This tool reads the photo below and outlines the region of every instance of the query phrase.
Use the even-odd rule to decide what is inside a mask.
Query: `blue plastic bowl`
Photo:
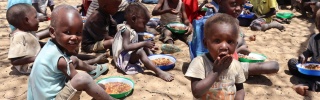
[[[164,66],[156,66],[158,67],[162,70],[166,71],[169,70],[173,69],[175,67],[176,59],[172,56],[162,54],[158,54],[156,55],[151,55],[147,57],[151,60],[153,60],[159,58],[165,58],[169,59],[172,63],[172,64]]]
[[[314,76],[320,76],[320,70],[315,70],[307,69],[303,66],[307,65],[312,64],[320,65],[320,64],[316,63],[307,63],[305,64],[301,65],[303,64],[298,64],[296,65],[298,69],[298,71],[304,74]]]

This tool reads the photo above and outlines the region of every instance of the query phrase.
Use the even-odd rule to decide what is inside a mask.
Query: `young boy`
[[[55,99],[60,100],[75,99],[79,99],[82,90],[84,91],[95,99],[100,100],[107,100],[112,99],[105,91],[102,87],[95,83],[91,76],[85,72],[80,72],[76,70],[95,71],[92,66],[90,66],[73,56],[71,56],[77,54],[77,50],[82,39],[82,28],[83,26],[81,17],[77,10],[74,7],[66,5],[59,5],[52,13],[52,18],[50,26],[50,34],[51,38],[41,50],[38,55],[36,59],[28,81],[28,85],[27,100],[48,100]],[[97,66],[96,69],[100,70],[100,66]]]
[[[81,49],[85,52],[91,53],[94,52],[98,52],[102,51],[104,52],[107,50],[105,49],[111,48],[113,40],[113,37],[110,36],[109,27],[109,26],[111,23],[111,15],[114,15],[118,10],[118,8],[121,2],[121,0],[98,0],[99,6],[99,8],[95,11],[88,17],[84,26],[83,33],[83,40],[81,45]]]
[[[39,22],[37,18],[37,14],[35,9],[29,4],[23,3],[19,3],[14,5],[9,8],[6,14],[7,22],[17,28],[11,33],[10,34],[10,45],[8,54],[8,58],[13,66],[14,67],[21,73],[26,74],[30,73],[32,64],[37,54],[40,50],[41,48],[40,44],[38,40],[47,37],[47,35],[42,33],[43,32],[35,33],[36,34],[30,32],[34,31],[37,31],[39,26],[38,24]]]
[[[320,35],[319,33],[311,36],[308,43],[307,50],[306,50],[299,55],[298,59],[293,58],[288,61],[288,68],[291,74],[298,77],[302,78],[308,81],[308,83],[306,84],[299,84],[295,86],[293,86],[293,89],[299,94],[305,96],[307,95],[307,91],[309,90],[313,91],[320,92],[320,77],[312,76],[303,74],[299,72],[297,67],[295,66],[299,63],[303,63],[302,64],[307,62],[316,63],[320,63],[320,58],[318,45],[319,43]],[[318,31],[319,30],[320,32],[320,11],[319,9],[316,13],[315,22]],[[309,57],[311,57],[311,61],[307,61]]]
[[[277,1],[275,0],[250,0],[250,2],[253,6],[253,12],[256,14],[257,18],[258,19],[253,20],[251,24],[250,25],[251,30],[256,31],[264,31],[268,30],[272,28],[276,28],[281,31],[282,31],[286,28],[285,27],[276,21],[272,21],[272,16],[276,14],[276,9],[278,6]]]
[[[185,9],[185,7],[182,1],[180,0],[159,0],[158,3],[153,10],[152,13],[153,16],[161,15],[160,21],[160,25],[163,27],[161,31],[161,40],[166,44],[171,44],[169,45],[162,46],[168,48],[162,48],[162,50],[166,50],[163,52],[172,53],[173,53],[180,50],[179,48],[173,45],[174,43],[173,37],[176,37],[181,39],[185,42],[187,43],[187,39],[190,34],[191,34],[192,30],[192,25],[189,21],[186,14]],[[181,35],[174,34],[164,26],[172,22],[181,22],[187,26],[186,30],[188,30],[185,34]]]
[[[209,53],[199,56],[192,60],[187,71],[184,75],[191,79],[191,88],[194,98],[200,98],[204,100],[234,100],[232,99],[240,100],[244,100],[245,92],[243,88],[243,83],[246,80],[241,66],[239,61],[233,59],[231,55],[234,53],[237,45],[237,40],[239,36],[239,28],[238,21],[230,15],[218,13],[214,16],[209,18],[206,22],[204,26],[204,34],[205,36],[203,40],[204,46],[208,49]]]

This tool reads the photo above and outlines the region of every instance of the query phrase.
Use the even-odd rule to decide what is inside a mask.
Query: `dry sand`
[[[274,60],[279,62],[280,66],[280,71],[276,74],[268,75],[252,76],[244,83],[246,94],[245,100],[264,100],[268,99],[275,100],[300,100],[305,99],[320,100],[319,93],[314,92],[310,92],[310,96],[306,97],[297,95],[290,87],[293,85],[303,81],[303,80],[293,76],[288,72],[287,63],[288,59],[295,57],[303,51],[306,47],[309,35],[315,32],[315,25],[309,22],[308,20],[295,17],[292,20],[292,24],[285,24],[286,30],[285,32],[281,32],[275,29],[272,29],[265,32],[254,32],[245,26],[241,28],[246,35],[249,36],[254,34],[257,35],[257,40],[252,42],[247,41],[249,48],[252,52],[256,52],[264,54],[268,57],[268,60]],[[190,81],[184,77],[182,69],[186,69],[190,61],[189,56],[188,46],[180,41],[176,41],[176,45],[182,48],[182,52],[172,54],[177,58],[177,62],[175,68],[167,72],[174,74],[175,80],[171,82],[166,82],[156,77],[153,72],[148,71],[144,74],[129,75],[125,75],[119,70],[109,63],[108,62],[109,69],[108,73],[99,77],[96,81],[102,78],[113,76],[124,76],[133,79],[136,85],[135,85],[133,94],[127,97],[126,99],[133,100],[158,100],[162,99],[169,100],[167,99],[182,100],[192,100],[192,94],[190,88]],[[7,57],[9,45],[9,37],[8,35],[10,31],[5,17],[7,0],[0,0],[0,75],[0,99],[6,99],[17,100],[26,99],[27,95],[27,85],[28,75],[19,74],[16,69],[12,68]],[[82,0],[54,0],[56,5],[63,4],[68,4],[75,5],[80,4]],[[84,91],[81,96],[83,100],[92,99]],[[40,24],[42,29],[48,26],[49,22],[44,22]],[[149,5],[147,5],[150,11],[151,11],[155,5]],[[299,13],[295,13],[296,17],[300,15]],[[162,42],[157,42],[158,46]],[[279,11],[285,11],[284,9]]]

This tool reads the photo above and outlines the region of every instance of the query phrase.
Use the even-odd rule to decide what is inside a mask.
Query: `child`
[[[95,99],[100,100],[107,100],[112,99],[105,91],[103,88],[96,84],[90,75],[84,72],[77,71],[76,69],[81,70],[95,72],[99,71],[101,66],[97,66],[95,70],[92,65],[90,66],[78,59],[71,55],[77,54],[77,50],[82,39],[82,28],[83,26],[81,17],[77,10],[74,7],[66,5],[61,5],[56,7],[52,13],[52,20],[50,26],[50,34],[51,38],[42,49],[38,55],[36,59],[28,81],[28,85],[27,100],[48,100],[55,99],[60,100],[75,99],[79,99],[82,90],[84,91]]]
[[[142,72],[142,70],[139,65],[136,64],[139,63],[139,59],[144,65],[144,66],[153,71],[162,79],[166,81],[172,81],[174,77],[170,74],[161,70],[153,63],[149,60],[147,55],[145,51],[147,48],[151,48],[155,46],[155,43],[152,41],[146,41],[138,42],[138,37],[137,32],[144,32],[146,28],[146,23],[150,20],[150,16],[148,11],[147,9],[143,4],[139,3],[131,3],[125,11],[125,13],[126,23],[118,25],[118,31],[115,37],[115,40],[113,44],[113,49],[114,59],[116,66],[120,68],[122,70],[127,74],[135,74],[138,72]]]
[[[286,28],[285,27],[276,21],[272,21],[272,16],[276,14],[276,9],[278,6],[277,1],[275,0],[250,0],[250,2],[253,6],[253,11],[257,17],[257,19],[253,20],[251,24],[250,25],[251,30],[256,31],[264,31],[268,30],[272,28],[276,28],[281,31],[282,31]]]
[[[37,31],[39,26],[38,24],[39,22],[37,18],[36,12],[34,8],[30,5],[25,3],[19,3],[14,5],[9,8],[6,14],[7,21],[12,25],[17,28],[17,29],[13,31],[10,35],[10,46],[8,54],[8,57],[11,62],[12,65],[21,73],[26,74],[30,73],[32,64],[33,60],[34,62],[35,57],[40,50],[41,47],[37,37],[36,34],[31,33],[31,31]]]
[[[185,9],[185,7],[182,1],[180,0],[159,0],[158,3],[153,10],[152,13],[153,16],[161,15],[160,21],[160,25],[164,28],[161,29],[161,40],[166,44],[171,44],[163,46],[168,48],[166,49],[162,49],[166,51],[163,52],[172,53],[173,53],[180,50],[179,48],[173,45],[174,42],[173,37],[176,37],[181,39],[185,42],[187,42],[187,39],[190,34],[191,34],[192,30],[192,25],[189,21],[186,14]],[[172,22],[181,22],[187,26],[186,30],[188,30],[184,35],[180,35],[174,34],[169,30],[166,28],[164,26]]]
[[[34,33],[30,31],[37,31],[38,29],[38,24],[39,22],[36,16],[37,15],[31,15],[37,11],[33,12],[35,10],[31,5],[24,3],[25,4],[19,3],[18,4],[14,5],[8,9],[6,17],[9,23],[18,28],[18,29],[10,33],[10,46],[8,54],[8,58],[11,62],[11,63],[17,70],[18,71],[23,74],[29,74],[31,70],[32,64],[44,43],[40,42],[39,40],[44,38],[49,37],[49,32],[40,31],[40,32],[34,34]],[[102,61],[105,55],[100,55],[97,57],[85,55],[76,55],[80,58],[86,58],[85,62],[89,64],[93,64],[98,63]]]
[[[266,74],[277,73],[279,70],[279,66],[278,62],[274,61],[266,61],[268,62],[256,63],[249,63],[241,62],[242,67],[243,67],[246,78],[248,78],[249,75],[257,75]],[[236,19],[242,11],[243,10],[243,6],[246,1],[244,0],[223,0],[219,2],[218,1],[219,7],[219,11],[217,12],[224,13],[225,13],[232,16]],[[248,55],[250,52],[247,47],[246,43],[244,39],[244,34],[241,32],[239,32],[239,35],[238,42],[235,54],[239,53],[243,54]],[[232,6],[231,4],[237,4]],[[236,8],[240,8],[241,9],[236,9]],[[234,58],[237,59],[239,58]],[[199,38],[198,36],[197,38]],[[206,49],[205,47],[204,49]]]
[[[303,53],[299,55],[298,59],[293,58],[288,61],[288,68],[291,74],[304,79],[308,81],[308,84],[299,84],[295,86],[293,86],[293,89],[299,94],[305,96],[307,95],[307,91],[309,90],[313,91],[320,92],[320,77],[312,76],[303,74],[299,72],[297,67],[295,66],[299,63],[303,63],[302,64],[307,62],[316,63],[320,63],[319,49],[318,47],[320,36],[320,34],[315,34],[310,37],[307,48]],[[316,26],[318,31],[320,31],[320,11],[319,9],[316,13],[315,22]],[[309,57],[311,57],[311,61],[307,61]]]
[[[204,26],[204,34],[205,36],[203,42],[205,46],[210,52],[200,56],[199,56],[192,60],[187,71],[184,75],[191,79],[191,89],[194,97],[206,100],[210,99],[211,100],[234,100],[232,99],[240,100],[244,100],[245,92],[243,88],[243,83],[246,80],[242,69],[239,61],[233,59],[231,55],[235,52],[236,47],[237,43],[237,39],[239,36],[239,28],[238,21],[230,15],[217,13],[215,16],[209,18],[206,22]]]
[[[118,8],[121,2],[121,0],[98,0],[99,8],[90,15],[87,19],[84,26],[83,33],[84,37],[81,45],[81,49],[85,52],[91,53],[94,52],[98,52],[102,51],[104,52],[107,50],[105,49],[111,48],[113,40],[113,36],[112,38],[109,33],[108,28],[111,22],[111,15],[114,15],[118,10]]]

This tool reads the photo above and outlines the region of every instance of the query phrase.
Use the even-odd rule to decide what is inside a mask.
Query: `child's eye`
[[[232,40],[227,41],[228,44],[232,44],[236,43]]]
[[[233,5],[231,6],[236,6],[238,4],[235,2],[231,4]]]
[[[66,34],[69,35],[72,33],[70,31],[65,31],[67,32],[63,32]]]
[[[218,39],[216,39],[212,41],[215,43],[220,43],[222,41]]]
[[[77,32],[76,35],[78,36],[82,35],[82,32]]]

